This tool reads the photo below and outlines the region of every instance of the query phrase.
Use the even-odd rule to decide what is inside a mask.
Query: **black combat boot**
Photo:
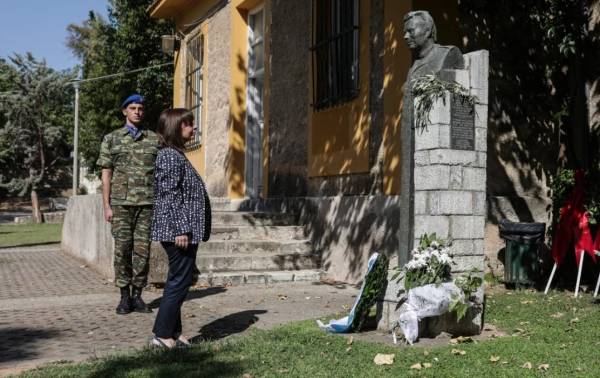
[[[121,298],[119,304],[116,309],[116,313],[119,314],[128,314],[133,311],[132,310],[130,292],[129,286],[128,286],[120,288],[121,296]]]
[[[142,299],[141,297],[142,289],[136,287],[132,287],[132,303],[133,311],[137,312],[146,313],[151,313],[152,311]]]

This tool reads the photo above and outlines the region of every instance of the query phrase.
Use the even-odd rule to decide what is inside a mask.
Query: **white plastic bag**
[[[412,345],[417,340],[419,333],[419,321],[424,318],[441,315],[448,312],[451,301],[456,298],[464,302],[464,293],[452,282],[448,282],[439,285],[431,284],[410,289],[407,296],[407,300],[403,306],[403,310],[392,332],[394,343],[398,343],[396,337],[394,330],[398,327],[401,329],[407,342]]]

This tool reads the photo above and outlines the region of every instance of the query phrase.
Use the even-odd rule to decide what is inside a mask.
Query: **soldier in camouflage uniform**
[[[104,213],[105,220],[112,223],[112,233],[115,241],[114,256],[115,281],[121,292],[121,299],[115,311],[119,314],[126,314],[134,311],[147,313],[152,312],[141,298],[142,289],[146,286],[149,268],[150,232],[154,198],[154,166],[159,144],[157,135],[142,126],[144,110],[143,97],[136,94],[127,98],[122,105],[122,111],[126,121],[125,126],[106,135],[103,140],[97,165],[102,168],[102,185]]]

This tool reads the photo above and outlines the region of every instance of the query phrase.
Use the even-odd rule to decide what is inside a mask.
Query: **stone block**
[[[320,281],[321,278],[323,274],[324,273],[318,270],[305,270],[303,271],[298,271],[294,272],[294,281],[309,281],[316,282]]]
[[[288,282],[292,282],[294,279],[294,271],[280,271],[278,272],[268,272],[266,275],[266,282],[269,283]]]
[[[484,216],[487,214],[486,209],[486,192],[482,191],[480,192],[472,192],[473,210],[473,215],[479,215]]]
[[[473,210],[472,205],[472,193],[465,191],[434,191],[429,193],[429,210],[431,215],[454,215],[461,214],[463,215],[472,214]]]
[[[454,239],[478,239],[484,237],[485,220],[485,216],[464,216],[458,215],[456,216],[451,216],[450,219],[451,223],[450,236]]]
[[[430,115],[430,124],[442,124],[449,125],[450,121],[450,97],[447,92],[444,96],[436,100],[436,101],[433,105]]]
[[[212,273],[212,276],[210,280],[212,286],[236,286],[240,285],[244,283],[244,274],[240,272],[230,272],[226,273]]]
[[[485,240],[483,239],[475,239],[474,241],[473,239],[473,244],[474,254],[477,255],[483,255],[485,252]]]
[[[414,152],[414,157],[415,165],[418,166],[422,166],[429,165],[430,163],[429,151],[425,150],[418,150]]]
[[[477,166],[479,167],[486,168],[487,166],[487,152],[477,152]]]
[[[483,326],[483,306],[473,306],[468,309],[464,317],[459,322],[455,313],[456,312],[449,312],[439,316],[424,318],[419,325],[419,336],[433,338],[444,332],[454,336],[472,336],[480,334]]]
[[[263,284],[267,283],[267,277],[265,273],[257,272],[249,272],[244,275],[245,277],[245,283],[250,284]]]
[[[450,130],[449,125],[440,124],[439,123],[428,125],[427,129],[415,130],[415,151],[420,151],[441,148],[449,148],[450,144]]]
[[[474,168],[468,167],[463,169],[462,189],[468,190],[481,191],[486,191],[486,168]]]
[[[485,128],[475,128],[475,149],[476,151],[485,152],[487,151],[487,129]]]
[[[469,70],[470,66],[470,58],[469,54],[464,54],[463,56],[464,64],[464,68],[465,70]]]
[[[454,262],[455,264],[452,268],[452,272],[458,273],[462,272],[466,272],[470,271],[474,269],[483,273],[484,269],[484,262],[485,260],[483,255],[472,255],[468,256],[458,255],[453,257]]]
[[[478,103],[487,105],[488,97],[487,93],[487,89],[483,89],[471,88],[470,90],[470,94],[476,97]]]
[[[415,190],[424,190],[447,189],[449,188],[450,166],[438,165],[430,165],[432,166],[419,167],[415,167],[414,174],[414,182]]]
[[[439,75],[441,80],[448,81],[453,81],[459,84],[468,89],[470,88],[470,73],[468,69],[457,69],[455,70],[442,70]]]
[[[438,124],[442,124],[449,125],[450,121],[450,108],[449,93],[445,93],[445,95],[437,100],[433,105],[429,115],[429,119],[428,126]],[[415,100],[415,110],[418,103],[418,100]]]
[[[478,162],[478,153],[474,151],[470,151],[447,149],[436,149],[434,150],[430,150],[428,156],[430,164],[458,165],[467,166],[477,166]],[[415,154],[415,160],[416,158],[416,152]]]
[[[484,104],[476,104],[475,107],[475,127],[487,128],[488,126],[488,105]]]
[[[439,128],[439,135],[438,144],[439,144],[438,148],[450,148],[450,126],[448,125],[439,125],[438,130]]]
[[[196,282],[195,286],[200,287],[207,287],[211,286],[211,278],[209,274],[202,274],[198,277],[198,281]]]
[[[449,188],[452,189],[462,189],[463,175],[463,167],[461,166],[451,166],[450,171],[450,181]]]
[[[450,252],[452,256],[456,256],[473,255],[474,253],[474,249],[473,240],[469,239],[463,240],[465,239],[454,239],[450,248]]]
[[[428,196],[428,192],[424,191],[417,191],[415,192],[414,203],[414,210],[415,214],[420,214],[424,215],[428,214],[427,201]]]
[[[421,235],[426,234],[436,233],[438,237],[443,238],[448,238],[449,234],[450,226],[450,218],[446,216],[431,216],[415,215],[414,224],[414,234],[416,238],[419,238]]]
[[[469,67],[470,85],[472,89],[472,92],[477,91],[478,93],[478,101],[487,104],[488,102],[488,89],[489,67],[489,52],[486,50],[479,50],[468,54],[470,62]]]

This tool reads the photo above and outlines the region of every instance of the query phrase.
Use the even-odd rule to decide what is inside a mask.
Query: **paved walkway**
[[[68,256],[61,254],[57,245],[36,247],[0,249],[0,348],[0,376],[51,361],[77,361],[146,346],[150,337],[155,314],[142,314],[116,315],[114,309],[118,301],[118,291],[112,284]],[[190,293],[182,309],[184,333],[197,339],[217,339],[245,331],[250,327],[265,328],[292,321],[319,317],[346,310],[353,303],[357,290],[350,287],[308,283],[265,285],[254,285],[224,288],[197,288]],[[146,291],[144,297],[155,310],[160,302],[160,290]]]

